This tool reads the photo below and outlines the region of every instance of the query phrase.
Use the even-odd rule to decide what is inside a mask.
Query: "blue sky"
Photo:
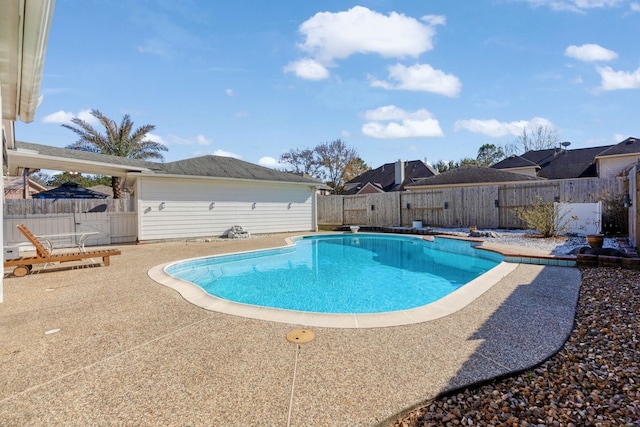
[[[40,92],[44,97],[33,123],[16,123],[16,139],[61,147],[74,143],[76,135],[60,126],[74,117],[86,118],[92,108],[119,122],[128,113],[136,125],[153,124],[156,128],[150,137],[167,145],[166,162],[207,154],[227,155],[274,168],[280,155],[291,149],[305,149],[340,138],[372,168],[398,159],[435,161],[475,157],[481,144],[511,144],[523,131],[541,125],[553,128],[572,149],[616,143],[629,136],[639,137],[640,54],[637,31],[640,21],[640,0],[381,0],[363,1],[237,0],[228,2],[155,0],[56,0]]]

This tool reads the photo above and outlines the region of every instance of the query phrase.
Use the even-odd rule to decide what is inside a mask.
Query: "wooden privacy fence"
[[[358,195],[348,196],[335,195],[318,197],[318,225],[410,226],[413,221],[422,221],[425,226],[444,227],[462,227],[475,226],[483,228],[526,228],[526,224],[516,215],[516,209],[530,205],[535,202],[550,203],[556,202],[575,203],[589,203],[599,201],[605,193],[608,197],[619,198],[621,204],[624,191],[624,180],[620,177],[590,178],[555,181],[529,182],[521,184],[494,185]]]
[[[4,215],[37,215],[48,214],[71,213],[106,212],[135,212],[135,200],[131,199],[6,199],[4,202]]]
[[[116,199],[6,199],[4,203],[4,215],[3,219],[4,235],[4,246],[10,246],[25,243],[25,237],[15,229],[18,224],[25,224],[35,235],[52,235],[88,232],[98,232],[99,234],[89,237],[86,242],[86,246],[136,242],[137,238],[137,214],[135,210],[135,204],[134,200]],[[73,245],[72,238],[69,238],[69,245]]]

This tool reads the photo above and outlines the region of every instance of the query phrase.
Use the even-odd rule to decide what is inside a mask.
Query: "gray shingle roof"
[[[168,174],[177,175],[200,176],[223,178],[289,182],[320,184],[320,182],[310,177],[276,170],[261,166],[237,159],[229,157],[208,155],[162,164],[162,171]]]
[[[506,169],[524,167],[528,161],[539,166],[538,176],[550,179],[559,179],[597,177],[596,157],[600,157],[638,153],[640,156],[640,142],[636,138],[630,137],[615,145],[601,146],[570,150],[566,150],[558,148],[542,150],[529,151],[519,156],[512,156],[492,166],[495,169]]]
[[[630,137],[615,145],[614,145],[598,154],[598,157],[605,156],[620,155],[637,153],[640,154],[640,141],[634,137]]]
[[[387,163],[375,169],[372,169],[347,182],[346,184],[354,183],[358,183],[358,186],[350,190],[345,194],[355,194],[368,183],[370,183],[386,192],[393,191],[404,191],[406,185],[411,185],[415,179],[428,177],[436,175],[438,173],[431,167],[420,160],[404,161],[405,177],[403,182],[399,187],[395,182],[395,163]]]
[[[445,185],[468,184],[492,183],[522,181],[540,181],[545,179],[543,178],[535,177],[489,168],[477,166],[465,166],[456,168],[432,177],[415,180],[414,185]]]
[[[539,165],[533,162],[518,155],[513,155],[491,166],[491,168],[498,169],[522,168],[533,167],[539,169],[540,167]]]
[[[144,169],[158,169],[161,163],[152,162],[102,154],[84,151],[32,143],[16,141],[16,148],[36,151],[43,155],[66,158],[94,162],[128,166]]]
[[[24,142],[16,142],[17,148],[37,151],[41,154],[51,156],[131,167],[138,169],[147,169],[155,173],[162,174],[190,176],[270,181],[280,182],[303,183],[318,185],[322,183],[314,178],[275,170],[233,158],[209,155],[166,163],[138,160],[71,149]]]

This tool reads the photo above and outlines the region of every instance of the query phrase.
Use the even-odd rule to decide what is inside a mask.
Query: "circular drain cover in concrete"
[[[297,329],[292,331],[287,334],[287,340],[292,343],[306,343],[311,341],[316,337],[313,331],[306,329]]]

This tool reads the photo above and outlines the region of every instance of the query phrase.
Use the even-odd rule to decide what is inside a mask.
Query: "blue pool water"
[[[172,276],[196,284],[212,295],[235,302],[283,309],[325,313],[377,313],[415,308],[437,300],[450,293],[494,267],[502,261],[502,256],[473,249],[469,242],[438,238],[431,242],[411,237],[369,234],[314,236],[297,239],[292,247],[204,258],[180,262],[167,267],[166,272]]]

